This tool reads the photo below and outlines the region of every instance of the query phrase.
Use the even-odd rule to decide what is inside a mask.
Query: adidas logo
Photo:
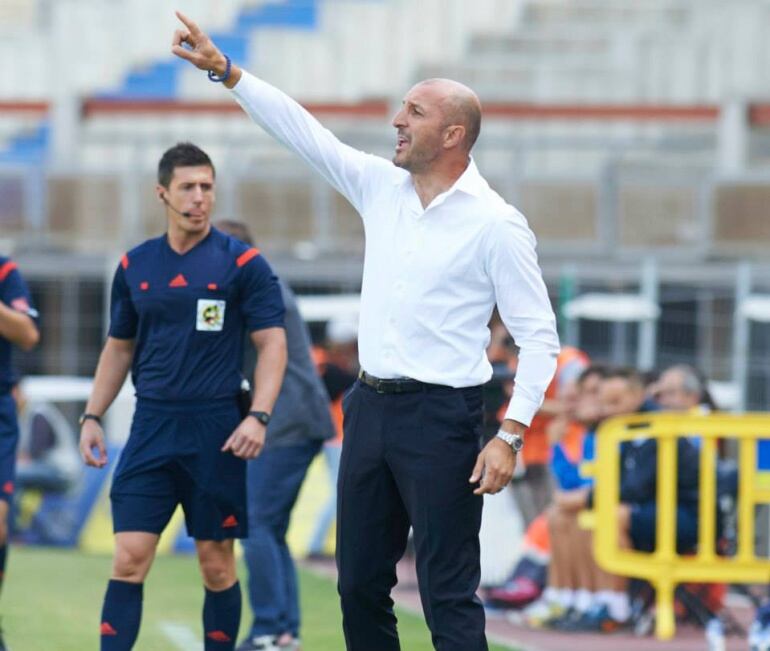
[[[207,633],[206,636],[207,638],[217,642],[230,642],[231,638],[223,631],[217,630]]]
[[[174,278],[169,282],[169,287],[184,287],[189,286],[183,274],[180,273]]]
[[[234,515],[230,515],[223,521],[221,526],[224,528],[229,528],[238,526],[239,523]]]

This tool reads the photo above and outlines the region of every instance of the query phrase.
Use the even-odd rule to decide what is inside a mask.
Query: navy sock
[[[240,585],[237,581],[234,585],[223,591],[212,591],[206,588],[203,612],[203,619],[205,642],[205,651],[230,651],[234,649],[240,623],[242,603]]]
[[[6,543],[0,546],[0,588],[1,590],[4,580],[5,572],[7,555],[8,549],[8,544]]]
[[[138,635],[142,611],[143,584],[132,583],[113,579],[108,583],[103,605],[100,629],[101,637],[101,651],[130,651]]]

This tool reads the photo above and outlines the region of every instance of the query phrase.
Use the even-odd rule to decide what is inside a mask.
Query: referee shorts
[[[188,534],[197,540],[218,540],[247,537],[248,531],[246,493],[246,461],[228,452],[221,452],[222,445],[241,421],[236,399],[179,403],[139,398],[128,440],[117,465],[110,493],[114,533],[137,531],[161,534],[179,504],[183,508]]]

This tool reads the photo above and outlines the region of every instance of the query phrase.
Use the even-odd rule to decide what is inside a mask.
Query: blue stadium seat
[[[240,13],[237,21],[239,27],[247,28],[266,27],[291,27],[301,29],[314,29],[317,25],[317,0],[286,0],[282,2],[274,2],[255,7],[243,9]]]
[[[175,97],[177,87],[176,70],[176,63],[172,61],[154,63],[146,67],[130,72],[126,78],[122,86],[118,91],[101,93],[96,96],[102,99],[163,99]]]
[[[34,131],[22,133],[12,139],[6,149],[0,151],[0,163],[23,164],[41,164],[47,156],[50,139],[50,124],[44,120]]]
[[[258,28],[277,28],[305,30],[314,30],[317,25],[317,5],[319,0],[281,0],[241,10],[231,31],[212,34],[212,39],[238,63],[245,63],[248,59],[248,46],[249,32]],[[154,63],[146,67],[130,72],[118,90],[95,94],[97,98],[126,100],[137,99],[173,99],[177,96],[178,84],[178,70],[186,63],[176,58]]]

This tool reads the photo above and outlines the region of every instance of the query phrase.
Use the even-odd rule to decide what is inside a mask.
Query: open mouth
[[[397,152],[401,151],[407,147],[409,141],[406,137],[402,135],[397,135],[396,150]]]

